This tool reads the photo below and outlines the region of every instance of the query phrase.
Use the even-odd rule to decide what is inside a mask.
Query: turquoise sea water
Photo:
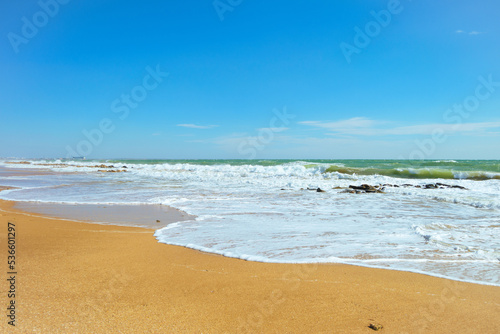
[[[293,159],[259,160],[244,160],[232,159],[224,160],[220,159],[208,160],[142,160],[117,159],[119,160],[91,160],[97,163],[111,163],[148,164],[152,165],[157,164],[175,164],[212,165],[223,165],[240,166],[244,165],[273,166],[288,164],[296,162],[308,162],[303,166],[306,168],[314,168],[320,166],[326,166],[325,172],[338,172],[346,174],[369,175],[383,175],[400,178],[422,178],[463,179],[469,179],[484,180],[492,178],[500,178],[500,160],[358,160],[330,160],[324,159],[302,160]]]

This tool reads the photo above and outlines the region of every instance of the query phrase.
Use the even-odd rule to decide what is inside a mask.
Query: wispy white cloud
[[[350,135],[376,135],[379,130],[375,127],[387,122],[382,122],[373,120],[363,117],[356,117],[345,120],[335,121],[307,121],[299,122],[299,124],[322,128],[329,130],[331,135],[343,135],[341,136]]]
[[[299,122],[300,124],[327,129],[329,131],[328,135],[347,135],[370,136],[397,135],[431,135],[436,131],[448,134],[460,133],[477,134],[483,134],[488,133],[488,129],[500,128],[500,122],[465,123],[461,124],[438,123],[403,126],[398,126],[388,127],[389,122],[382,122],[359,117],[334,122],[322,121],[309,121]],[[387,125],[382,128],[381,125]]]
[[[252,147],[252,143],[259,143],[256,147],[256,153],[259,158],[274,158],[278,157],[295,158],[317,158],[324,157],[337,158],[341,157],[346,158],[352,158],[361,154],[366,158],[377,158],[381,156],[389,158],[396,158],[396,156],[387,156],[388,152],[398,152],[405,151],[405,146],[410,140],[395,140],[392,138],[384,140],[367,137],[353,137],[347,138],[339,137],[335,137],[292,135],[285,135],[282,133],[276,133],[271,141],[267,143],[262,143],[260,136],[252,136],[242,133],[235,134],[214,138],[207,142],[215,145],[220,149],[232,154],[239,152],[240,145],[244,144],[244,148]]]
[[[299,124],[303,124],[313,126],[324,128],[334,131],[341,132],[349,132],[350,130],[371,128],[371,127],[375,126],[377,122],[363,117],[356,117],[350,119],[337,121],[333,122],[313,121],[307,121],[299,122]]]
[[[218,125],[205,125],[187,124],[177,124],[177,126],[182,127],[197,129],[208,129],[216,127],[218,127]]]
[[[468,32],[463,30],[456,30],[455,32],[459,34],[477,35],[478,35],[486,33],[484,32],[476,31],[472,31]]]

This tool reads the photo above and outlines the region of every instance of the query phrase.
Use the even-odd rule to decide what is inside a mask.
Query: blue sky
[[[0,5],[0,123],[0,157],[60,157],[84,155],[90,158],[314,158],[332,159],[351,158],[429,159],[440,158],[500,159],[500,26],[498,1],[431,0],[341,1],[113,1],[42,0],[38,1],[3,1]]]

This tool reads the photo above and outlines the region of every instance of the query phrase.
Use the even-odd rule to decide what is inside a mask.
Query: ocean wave
[[[46,168],[67,171],[92,171],[102,163],[113,164],[113,168],[119,168],[123,165],[129,165],[129,172],[134,168],[146,173],[151,173],[164,171],[177,172],[214,172],[231,174],[240,172],[245,177],[253,173],[259,173],[282,176],[292,176],[301,175],[306,176],[318,173],[333,173],[347,175],[382,175],[395,178],[412,179],[452,179],[479,180],[500,179],[500,161],[446,160],[432,160],[418,161],[396,160],[316,160],[311,160],[24,160],[0,161],[4,165],[8,163],[9,167],[30,168]]]
[[[338,173],[352,175],[382,175],[396,178],[419,179],[452,179],[475,180],[481,180],[500,179],[500,173],[484,171],[459,171],[451,169],[425,168],[395,168],[391,169],[373,168],[363,168],[345,167],[333,165],[325,169],[324,173]]]
[[[412,165],[406,161],[374,160],[346,161],[306,160],[296,161],[253,160],[231,161],[138,161],[123,160],[97,161],[31,161],[30,168],[52,168],[56,172],[21,180],[13,179],[8,182],[22,190],[1,192],[0,196],[16,200],[32,200],[56,203],[111,204],[165,204],[195,215],[195,219],[156,232],[161,241],[255,261],[284,262],[339,262],[411,271],[416,270],[432,274],[496,284],[500,284],[498,265],[489,249],[498,249],[498,210],[500,206],[500,181],[495,179],[497,162],[443,162],[427,161]],[[363,184],[386,185],[385,194],[347,194],[342,189]],[[98,173],[104,162],[107,169],[128,167],[124,173]],[[478,173],[493,176],[482,182],[474,181]],[[464,250],[462,254],[449,245],[467,246],[470,251]],[[421,237],[411,227],[412,223],[421,226]],[[436,183],[450,185],[446,187],[424,187]],[[443,176],[454,180],[439,181]],[[427,236],[431,242],[426,243],[422,236]],[[326,192],[310,191],[319,188]]]

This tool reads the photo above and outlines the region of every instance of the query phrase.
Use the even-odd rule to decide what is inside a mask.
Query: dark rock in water
[[[122,166],[122,168],[129,168],[126,166]]]
[[[418,185],[414,186],[415,188],[434,189],[442,189],[455,188],[464,190],[468,190],[468,189],[462,186],[445,184],[443,183],[438,183],[440,182],[433,184]]]
[[[428,183],[430,184],[419,185],[405,184],[401,185],[389,184],[385,184],[373,185],[363,184],[359,186],[355,185],[349,185],[349,186],[348,191],[344,191],[344,193],[351,192],[349,190],[353,190],[357,193],[384,193],[385,187],[409,187],[423,189],[440,189],[455,188],[459,189],[468,190],[468,189],[462,186],[454,185],[449,185],[441,183]],[[335,187],[332,189],[343,189],[340,187]]]
[[[345,189],[343,187],[337,186],[336,187],[332,187],[332,189]]]
[[[455,185],[450,185],[438,182],[434,184],[430,183],[430,184],[419,185],[407,184],[398,185],[394,184],[382,184],[371,186],[372,185],[363,184],[360,186],[350,185],[349,188],[355,190],[357,190],[368,193],[383,193],[384,187],[409,187],[423,189],[442,189],[455,188],[465,190],[469,190],[463,186]],[[340,189],[340,187],[335,187],[332,189]]]
[[[365,193],[384,193],[383,189],[385,189],[381,184],[373,186],[367,184],[363,184],[360,186],[351,185],[348,187],[354,191],[343,191],[346,192]],[[387,185],[387,184],[383,186],[393,186],[391,185]]]
[[[105,170],[99,169],[98,172],[116,173],[125,172],[127,171],[125,170],[111,170],[107,169]]]
[[[282,191],[286,189],[282,188],[281,188]]]
[[[321,189],[321,188],[318,187],[316,190],[316,192],[326,192],[326,191]]]
[[[156,220],[156,223],[160,223],[160,220]]]
[[[349,188],[359,191],[365,192],[368,193],[373,193],[377,192],[377,188],[374,186],[373,186],[366,184],[361,184],[363,185],[359,186],[350,185]]]

